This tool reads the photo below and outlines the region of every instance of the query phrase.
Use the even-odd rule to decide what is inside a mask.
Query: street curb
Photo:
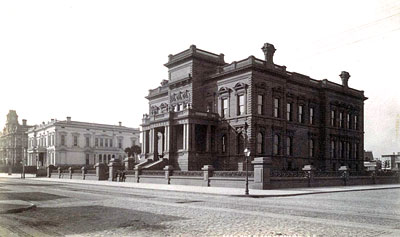
[[[17,208],[11,209],[4,211],[0,211],[0,214],[11,214],[20,213],[28,210],[35,209],[37,206],[36,205],[31,203],[28,207]]]
[[[343,192],[364,191],[382,190],[387,189],[400,189],[400,187],[385,187],[363,188],[343,190],[321,191],[305,191],[302,193],[298,193],[276,194],[249,194],[251,195],[239,194],[218,193],[210,192],[197,192],[186,190],[177,190],[159,189],[155,188],[135,187],[130,187],[114,185],[106,185],[99,183],[94,183],[90,185],[102,186],[106,186],[119,188],[130,189],[130,188],[137,189],[153,190],[173,192],[180,192],[196,194],[202,194],[222,196],[233,197],[257,198],[280,197],[300,196],[303,195],[322,194]],[[77,182],[64,182],[58,179],[53,179],[55,180],[49,179],[38,179],[46,182],[51,182],[51,181],[59,183],[70,184],[72,183],[82,185],[86,185],[88,184]],[[352,187],[350,186],[329,186],[333,188],[338,187]],[[310,187],[313,188],[328,188],[326,187]],[[285,189],[279,189],[280,192]],[[31,179],[36,179],[35,177]]]
[[[241,195],[224,195],[227,196],[236,197],[255,198],[259,198],[278,197],[282,197],[299,196],[317,194],[324,194],[333,193],[348,192],[367,191],[381,190],[394,189],[400,189],[400,187],[388,187],[384,188],[376,188],[360,189],[346,190],[326,191],[310,192],[304,193],[290,194],[286,194],[266,195]],[[220,194],[223,195],[225,194]]]

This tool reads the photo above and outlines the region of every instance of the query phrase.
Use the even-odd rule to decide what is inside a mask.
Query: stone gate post
[[[251,162],[254,166],[254,182],[252,186],[252,188],[257,189],[267,189],[271,188],[270,177],[270,170],[272,166],[272,161],[270,157],[257,157]]]
[[[204,186],[205,186],[209,187],[210,185],[210,177],[214,176],[213,175],[213,173],[214,169],[212,165],[204,165],[202,169],[200,170],[203,170],[203,176]]]

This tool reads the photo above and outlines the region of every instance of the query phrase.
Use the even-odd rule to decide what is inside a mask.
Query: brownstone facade
[[[342,85],[325,80],[316,80],[304,75],[287,71],[285,66],[276,65],[273,61],[275,49],[272,44],[265,44],[262,48],[265,55],[265,61],[251,56],[246,59],[228,64],[224,62],[224,54],[219,55],[198,49],[193,44],[189,49],[175,55],[169,55],[169,60],[165,65],[169,70],[169,79],[162,81],[161,86],[150,91],[148,96],[150,113],[144,115],[142,123],[143,133],[143,156],[148,164],[146,168],[151,168],[153,164],[163,162],[182,170],[200,170],[203,165],[212,165],[218,170],[234,170],[241,169],[244,158],[243,151],[247,146],[251,151],[251,157],[268,156],[272,158],[274,169],[299,170],[305,165],[312,165],[321,170],[336,170],[343,164],[354,170],[361,170],[363,166],[363,122],[365,93],[348,87],[349,72],[341,72]]]

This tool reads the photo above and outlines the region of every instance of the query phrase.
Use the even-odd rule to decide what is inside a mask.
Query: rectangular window
[[[259,132],[257,136],[257,154],[262,154],[266,153],[264,151],[264,134],[261,132]]]
[[[100,138],[100,147],[103,147],[103,138]]]
[[[76,136],[74,136],[74,146],[78,146],[78,137]]]
[[[108,139],[106,137],[105,142],[105,147],[108,147]]]
[[[86,154],[86,160],[85,164],[88,165],[89,165],[89,154]]]
[[[229,116],[228,113],[229,113],[228,108],[228,98],[223,98],[221,101],[222,105],[221,103],[222,113],[221,112],[222,116],[223,117],[225,118]]]
[[[280,137],[279,135],[275,135],[274,137],[273,152],[274,155],[279,155],[280,153]]]
[[[257,113],[260,115],[262,115],[264,110],[263,102],[264,98],[263,95],[258,95],[257,100]]]
[[[336,111],[332,110],[331,113],[331,126],[335,127],[333,126],[335,126],[336,115]]]
[[[340,128],[344,128],[344,117],[343,112],[340,112],[339,115],[339,126]]]
[[[65,144],[65,135],[61,135],[61,145],[64,146]]]
[[[310,157],[314,157],[314,141],[315,140],[311,139],[309,141],[309,155]]]
[[[88,137],[86,137],[86,147],[89,147],[90,145],[90,138]]]
[[[358,130],[358,116],[356,115],[354,115],[354,129],[357,130]]]
[[[122,148],[122,139],[118,139],[118,147],[121,148]]]
[[[279,98],[274,98],[274,116],[275,118],[279,118],[280,111],[279,109],[280,105],[280,101]]]
[[[335,141],[332,140],[331,143],[331,158],[336,158],[336,145]]]
[[[314,108],[310,108],[309,111],[309,122],[312,126],[314,123]]]
[[[303,113],[304,107],[303,105],[299,105],[298,108],[298,121],[299,123],[303,123],[304,121]]]
[[[227,143],[226,139],[226,135],[223,135],[221,139],[222,153],[226,153],[226,149],[227,151],[226,146],[227,146],[226,141]]]
[[[51,146],[51,135],[48,135],[47,138],[47,145],[50,146]]]
[[[54,133],[51,137],[51,141],[53,147],[55,143],[55,136]]]
[[[98,138],[95,138],[95,147],[98,147],[98,142],[99,144]]]
[[[292,156],[293,155],[292,146],[293,141],[292,143],[292,137],[287,137],[286,146],[286,153],[288,156]]]
[[[113,140],[111,138],[109,142],[110,147],[113,147]]]
[[[244,95],[238,95],[238,115],[244,115],[245,113],[245,99]]]
[[[292,121],[292,105],[291,103],[287,103],[287,121]]]
[[[351,116],[348,112],[346,119],[347,117],[346,122],[347,120],[347,128],[350,129],[351,129]]]

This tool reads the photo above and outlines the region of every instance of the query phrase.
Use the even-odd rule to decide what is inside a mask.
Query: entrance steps
[[[154,162],[148,163],[148,164],[141,167],[142,169],[151,170],[163,170],[163,169],[168,163],[168,159],[162,158],[156,161],[152,161]]]

